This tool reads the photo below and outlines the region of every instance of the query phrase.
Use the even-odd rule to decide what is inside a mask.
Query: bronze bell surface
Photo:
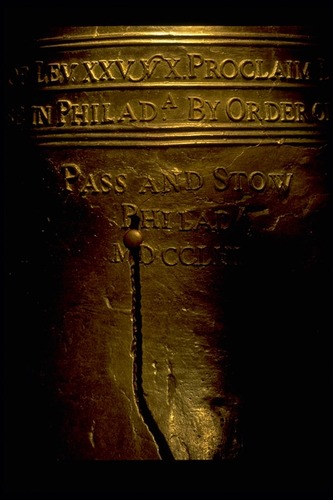
[[[329,170],[328,151],[330,126],[328,48],[318,33],[304,26],[77,26],[41,29],[25,46],[14,51],[6,61],[6,136],[13,146],[6,158],[6,202],[11,222],[7,228],[7,283],[10,318],[8,329],[9,375],[12,379],[10,402],[11,453],[57,462],[208,461],[245,465],[262,464],[273,455],[289,460],[309,445],[311,455],[321,454],[321,445],[311,435],[326,421],[320,406],[327,394],[328,302],[325,286],[328,282]]]

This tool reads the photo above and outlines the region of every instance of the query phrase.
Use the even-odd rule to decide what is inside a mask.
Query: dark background
[[[232,346],[238,365],[234,382],[240,384],[245,402],[244,450],[239,459],[233,462],[74,462],[60,463],[54,461],[54,449],[47,444],[48,429],[43,388],[38,386],[40,359],[47,363],[51,348],[41,334],[47,318],[43,312],[49,291],[54,292],[57,286],[57,268],[51,268],[51,258],[43,252],[44,242],[40,236],[44,203],[50,203],[50,198],[41,196],[37,166],[39,160],[24,142],[3,131],[2,202],[3,244],[3,350],[3,459],[2,474],[3,498],[23,498],[29,493],[41,498],[59,497],[61,493],[90,493],[93,499],[100,492],[115,493],[107,498],[118,498],[120,493],[199,492],[204,499],[212,493],[231,494],[246,498],[251,492],[268,499],[286,493],[294,494],[298,498],[326,498],[332,492],[331,373],[332,350],[331,331],[331,254],[330,241],[331,221],[330,210],[312,222],[316,232],[311,242],[302,239],[285,241],[254,239],[248,249],[249,263],[238,277],[245,297],[241,315],[232,310],[232,305],[239,300],[236,289],[230,296],[230,307],[240,332],[247,332]],[[113,7],[107,2],[83,8],[81,4],[59,2],[53,7],[10,4],[6,1],[3,5],[3,60],[9,62],[14,43],[19,44],[33,32],[54,25],[109,25],[216,24],[220,25],[305,24],[317,28],[327,37],[327,44],[331,43],[331,15],[327,5],[317,3],[310,8],[282,3],[229,7],[220,3],[187,5],[179,13],[179,5],[172,3]],[[4,91],[3,111],[6,106],[6,95]],[[289,313],[283,308],[290,303]],[[25,159],[30,158],[28,168]]]

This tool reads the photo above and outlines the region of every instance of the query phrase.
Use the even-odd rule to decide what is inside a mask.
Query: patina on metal
[[[304,27],[237,26],[85,27],[50,29],[35,39],[30,47],[20,50],[7,65],[9,133],[17,140],[16,167],[8,177],[27,206],[22,207],[22,245],[29,248],[26,294],[34,326],[33,340],[25,341],[33,355],[31,385],[36,387],[31,420],[37,445],[57,460],[235,460],[257,444],[262,450],[265,437],[258,438],[276,402],[278,412],[285,413],[283,394],[269,395],[288,384],[295,356],[306,335],[315,335],[314,319],[305,320],[306,310],[296,304],[295,291],[307,310],[311,303],[305,290],[307,279],[312,289],[324,266],[328,188],[327,134],[329,122],[327,49],[318,36]],[[268,440],[281,437],[277,428],[267,430]],[[38,293],[32,297],[29,289],[34,278],[38,281]],[[29,235],[39,245],[29,246]],[[285,406],[292,404],[291,391]]]

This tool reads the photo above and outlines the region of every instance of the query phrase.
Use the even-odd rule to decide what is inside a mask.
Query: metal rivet
[[[124,243],[127,248],[138,248],[141,244],[143,240],[142,232],[136,229],[129,229],[124,235],[123,239]]]

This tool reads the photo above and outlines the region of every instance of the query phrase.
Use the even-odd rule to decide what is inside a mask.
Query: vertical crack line
[[[143,344],[142,327],[141,304],[141,293],[140,270],[140,248],[130,249],[130,263],[131,273],[132,295],[133,338],[132,344],[133,362],[133,386],[136,403],[140,414],[153,437],[158,448],[160,456],[162,460],[175,460],[165,437],[159,428],[148,406],[144,395],[142,374],[143,368]]]

